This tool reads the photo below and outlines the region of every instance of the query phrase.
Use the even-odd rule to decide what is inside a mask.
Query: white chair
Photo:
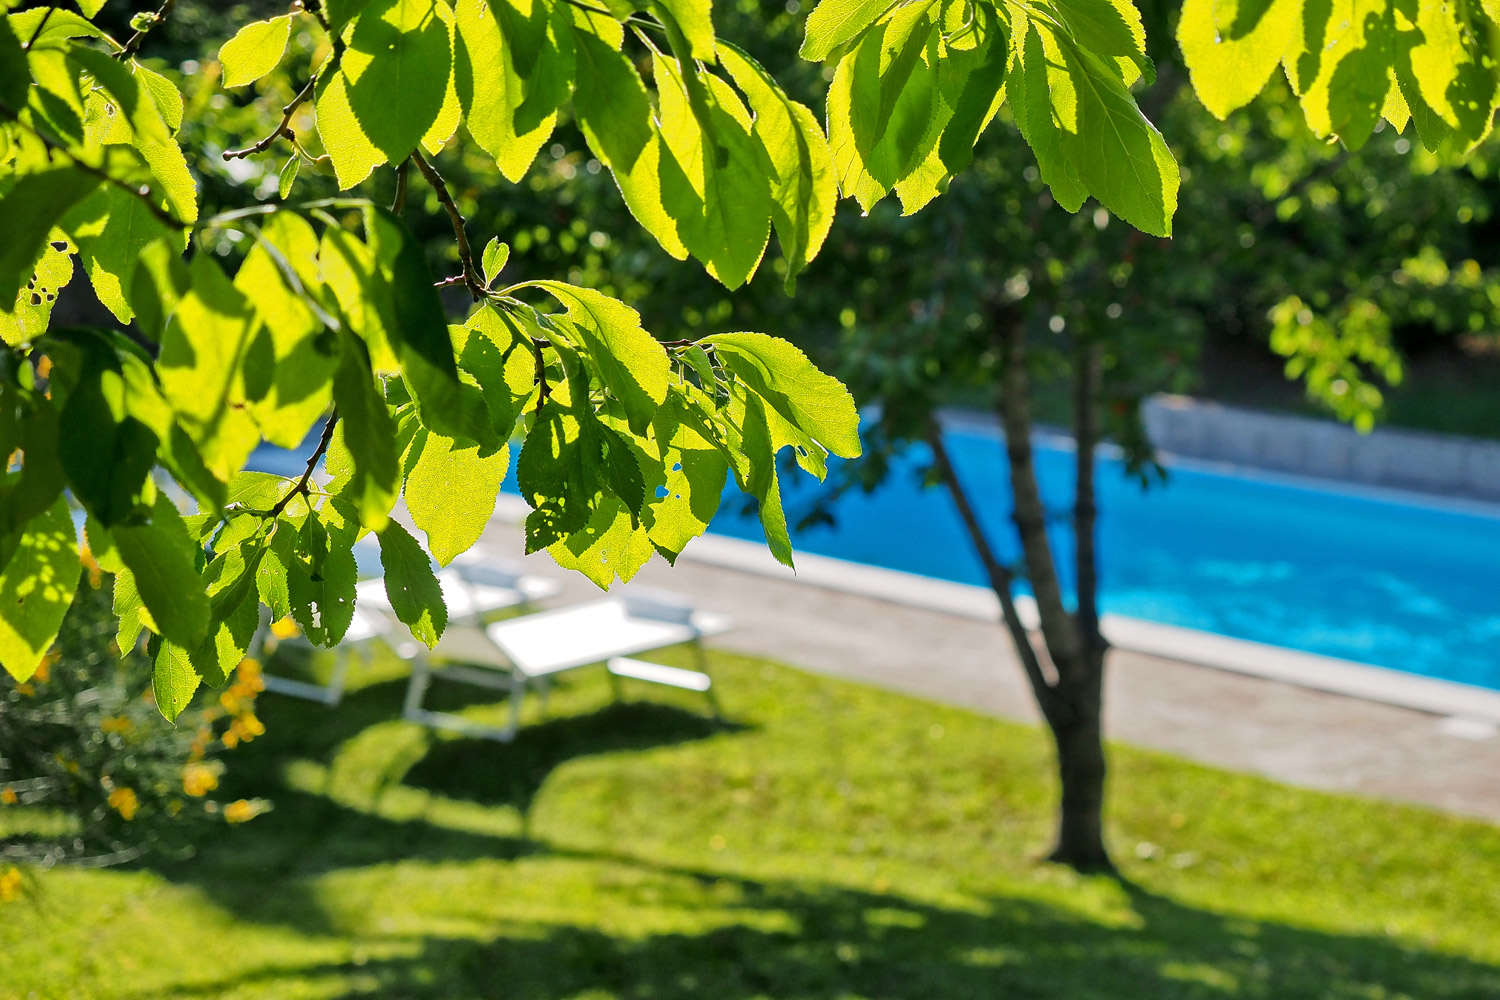
[[[705,670],[684,670],[632,659],[630,655],[692,641],[704,667],[701,639],[730,629],[728,617],[695,610],[675,595],[631,587],[611,597],[503,621],[483,627],[473,624],[451,625],[429,656],[443,665],[434,667],[422,656],[414,663],[404,715],[414,721],[504,743],[513,739],[518,728],[522,704],[528,685],[538,685],[544,696],[548,679],[556,673],[592,664],[605,663],[619,695],[618,678],[630,678],[706,693],[716,717],[719,711]],[[510,692],[509,720],[504,727],[483,726],[457,715],[424,709],[423,700],[433,675]]]
[[[324,686],[268,675],[264,676],[267,690],[317,701],[335,707],[341,699],[351,653],[357,652],[368,662],[376,638],[391,646],[402,658],[421,662],[422,646],[409,636],[391,607],[383,579],[373,578],[357,582],[354,620],[337,649],[329,683]],[[470,549],[437,575],[449,616],[450,628],[468,623],[481,624],[484,616],[495,611],[523,607],[557,593],[561,587],[554,581],[525,574],[512,564],[487,560],[483,554]],[[258,648],[265,650],[268,631],[263,627]],[[284,640],[313,648],[303,638]]]

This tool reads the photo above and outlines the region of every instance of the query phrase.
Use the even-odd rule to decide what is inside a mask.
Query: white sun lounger
[[[547,680],[553,674],[591,664],[606,663],[613,680],[622,676],[706,693],[717,716],[708,673],[663,666],[629,658],[633,654],[689,642],[694,643],[703,666],[701,638],[727,631],[731,624],[726,616],[695,610],[675,595],[634,588],[610,597],[479,627],[472,625],[450,626],[429,657],[443,665],[432,666],[424,656],[414,664],[404,715],[411,720],[503,742],[513,739],[519,725],[522,702],[529,683],[538,685],[545,696]],[[423,709],[423,700],[433,674],[485,687],[510,691],[509,721],[502,727],[482,726],[460,716]]]
[[[450,624],[481,623],[484,616],[495,611],[523,607],[557,593],[560,588],[555,581],[525,574],[512,564],[485,560],[481,554],[470,550],[437,575],[447,609]],[[396,619],[381,578],[361,580],[356,586],[355,618],[339,646],[328,685],[319,685],[268,675],[264,676],[267,690],[335,705],[341,700],[350,656],[356,651],[368,661],[374,640],[381,639],[393,647],[402,658],[419,660],[422,648]],[[258,649],[265,647],[267,632],[263,631]]]

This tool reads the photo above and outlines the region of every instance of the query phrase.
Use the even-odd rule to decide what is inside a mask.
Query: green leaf
[[[1088,193],[1096,197],[1106,208],[1144,232],[1163,236],[1170,235],[1179,181],[1178,168],[1158,130],[1143,116],[1117,71],[1038,18],[1016,27],[1026,32],[1019,52],[1020,88],[1012,88],[1012,99],[1021,98],[1015,117],[1059,203],[1074,212]]]
[[[448,438],[423,429],[418,432],[410,447],[415,459],[406,476],[403,493],[406,506],[416,526],[426,533],[428,548],[440,566],[445,566],[477,541],[493,515],[498,494],[509,465],[509,451],[506,445],[487,453],[471,441]]]
[[[222,685],[244,656],[258,625],[259,600],[256,586],[258,570],[267,550],[266,538],[256,535],[216,556],[206,569],[204,577],[211,609],[209,634],[190,654],[191,663],[202,678],[215,686]]]
[[[333,396],[341,418],[326,460],[328,472],[335,478],[330,488],[347,499],[357,510],[360,523],[374,531],[382,530],[395,503],[399,473],[394,424],[384,401],[376,389],[363,346],[345,333],[341,361],[334,375]]]
[[[379,163],[404,161],[434,125],[445,102],[452,63],[453,12],[445,0],[372,0],[355,20],[338,72],[320,81],[315,101],[319,134],[333,163],[341,191],[361,182]]]
[[[670,19],[689,45],[687,54],[690,58],[711,64],[717,57],[715,36],[711,14],[711,0],[653,0],[645,6],[663,22]]]
[[[1297,0],[1184,0],[1176,34],[1195,91],[1207,109],[1221,119],[1251,101],[1264,87],[1292,41],[1298,19]]]
[[[295,551],[299,533],[298,526],[289,520],[280,520],[274,529],[268,543],[265,555],[260,562],[255,575],[256,591],[260,600],[268,607],[273,621],[278,621],[292,614],[291,597],[288,580],[290,568],[296,558]]]
[[[665,351],[641,326],[639,314],[625,304],[593,290],[553,281],[537,281],[534,285],[550,293],[567,308],[567,316],[579,338],[580,345],[588,356],[605,387],[624,407],[631,429],[642,434],[666,395],[671,366]]]
[[[126,297],[126,289],[133,289],[133,276],[146,248],[153,243],[169,236],[180,241],[140,198],[114,185],[103,185],[69,211],[60,224],[77,246],[80,259],[99,299],[123,324],[131,321],[133,311]]]
[[[895,4],[891,0],[822,0],[809,16],[805,28],[805,38],[800,51],[802,58],[812,61],[820,61],[829,57],[836,49],[859,36]]]
[[[78,585],[81,567],[75,528],[66,500],[60,496],[48,509],[25,523],[16,551],[0,572],[0,664],[18,681],[25,681],[34,673],[57,634]]]
[[[190,702],[200,683],[200,678],[190,662],[188,651],[180,645],[153,636],[152,644],[147,648],[153,663],[153,693],[159,711],[166,720],[173,723]]]
[[[517,486],[533,510],[526,520],[527,552],[534,552],[584,528],[603,495],[603,441],[593,432],[593,412],[581,413],[571,401],[571,383],[555,386],[552,395],[537,408],[535,419],[517,461]]]
[[[53,306],[61,289],[71,281],[74,271],[72,252],[66,249],[60,250],[55,243],[47,243],[29,282],[21,288],[11,311],[0,310],[0,339],[12,346],[29,342],[45,333],[49,325]]]
[[[0,230],[7,235],[0,243],[0,302],[15,302],[22,286],[33,272],[46,247],[50,232],[69,209],[89,195],[100,183],[98,178],[72,166],[61,166],[23,175],[0,200]]]
[[[775,558],[784,565],[794,568],[793,553],[779,491],[779,480],[776,464],[776,448],[772,440],[767,411],[761,398],[753,394],[745,394],[738,399],[744,404],[739,445],[743,455],[743,467],[734,469],[741,489],[758,500],[758,514],[767,544]]]
[[[189,268],[191,284],[166,329],[156,367],[163,392],[185,430],[197,446],[208,469],[223,481],[238,471],[261,437],[247,409],[241,368],[256,317],[247,298],[235,288],[207,253],[195,254]]]
[[[661,166],[662,151],[653,120],[653,110],[648,93],[632,61],[620,50],[622,35],[617,21],[571,8],[574,23],[573,35],[577,72],[572,104],[574,116],[596,158],[613,173],[632,216],[675,258],[684,260],[688,252],[677,232],[677,224],[663,206]]]
[[[313,269],[319,241],[310,226],[298,215],[280,211],[268,219],[233,283],[248,298],[260,325],[246,351],[246,395],[251,401],[251,412],[265,439],[283,448],[294,448],[303,440],[312,424],[326,412],[331,398],[331,379],[338,362],[336,336],[327,330],[313,309],[298,271]]]
[[[1355,0],[1335,13],[1330,4],[1323,17],[1317,17],[1320,5],[1314,5],[1301,31],[1293,34],[1285,59],[1309,128],[1319,136],[1337,135],[1351,148],[1358,148],[1368,137],[1381,112],[1391,85],[1391,70],[1397,44],[1394,16],[1386,3],[1375,0]]]
[[[135,137],[150,143],[172,143],[172,138],[155,100],[125,64],[103,52],[81,45],[72,45],[67,50],[67,60],[89,74],[119,112],[113,117],[115,121],[128,123]]]
[[[26,105],[32,80],[28,67],[26,55],[8,20],[0,17],[0,101],[16,110]]]
[[[862,453],[858,432],[859,418],[848,390],[836,379],[822,372],[796,347],[785,341],[759,333],[729,333],[706,338],[700,343],[713,347],[721,363],[779,415],[833,453],[844,458],[856,458]]]
[[[352,552],[354,537],[352,510],[347,521],[334,503],[308,516],[293,548],[293,560],[287,569],[287,586],[292,615],[310,641],[321,646],[332,646],[341,641],[352,621],[356,598],[357,564]]]
[[[21,39],[32,39],[34,35],[33,51],[44,41],[83,37],[104,38],[104,32],[80,15],[48,4],[31,8],[25,11],[8,15],[8,21],[16,36]]]
[[[290,36],[292,15],[285,15],[268,20],[252,22],[241,27],[232,38],[220,48],[218,57],[224,69],[222,82],[225,87],[237,87],[249,84],[265,76],[274,70],[284,56]]]
[[[135,398],[118,354],[100,337],[80,336],[71,345],[81,347],[82,364],[60,414],[59,457],[74,494],[104,526],[113,526],[125,520],[156,491],[147,479],[155,464],[159,438],[151,423],[142,419],[141,409],[152,401]],[[111,456],[111,461],[100,461],[101,454]]]
[[[654,553],[649,537],[623,502],[612,497],[606,499],[595,508],[585,528],[549,545],[547,551],[561,568],[578,571],[603,589],[607,589],[616,576],[627,584]]]
[[[300,166],[300,157],[294,154],[287,159],[278,175],[278,197],[284,201],[289,197],[298,174]]]
[[[510,246],[502,242],[497,237],[493,237],[486,246],[482,256],[482,268],[487,287],[492,284],[504,267],[509,258],[510,252]]]
[[[558,111],[568,102],[574,70],[572,39],[567,17],[546,0],[459,0],[456,12],[457,31],[472,66],[472,85],[467,95],[461,93],[466,126],[478,145],[495,158],[504,177],[518,183],[556,127]]]
[[[424,426],[454,437],[465,430],[457,417],[459,388],[451,338],[448,332],[445,313],[420,246],[394,215],[382,208],[369,212],[370,243],[377,265],[390,290],[389,297],[378,300],[382,307],[388,302],[389,314],[383,318],[387,334],[400,334],[395,344],[403,377],[416,400]]]
[[[104,6],[107,0],[76,0],[77,3],[84,16],[91,19],[97,16],[99,12]]]
[[[659,459],[655,464],[660,482],[646,481],[651,492],[641,518],[652,543],[671,560],[692,540],[705,532],[720,504],[729,467],[727,461],[714,442],[700,432],[693,421],[684,419],[684,409],[691,404],[685,397],[674,393],[653,420],[654,444],[659,451]]]
[[[389,521],[378,533],[381,558],[387,595],[396,617],[409,627],[413,636],[431,648],[435,646],[447,625],[447,611],[442,592],[427,555],[413,537],[397,521]]]
[[[745,95],[755,116],[753,134],[770,158],[778,178],[771,187],[771,218],[787,264],[786,285],[789,293],[795,284],[795,277],[819,251],[831,227],[838,196],[837,181],[827,140],[811,110],[787,97],[774,80],[757,62],[727,42],[720,42],[719,60]]]
[[[751,117],[730,86],[711,73],[690,68],[684,72],[677,62],[657,53],[654,59],[661,141],[659,186],[662,207],[675,224],[680,243],[729,289],[738,288],[754,273],[764,253],[771,226],[771,178],[774,170],[763,148],[751,137]]]
[[[329,28],[332,33],[339,34],[342,28],[361,12],[368,4],[370,0],[322,0],[324,9],[329,20]]]
[[[149,521],[141,524],[118,525],[111,530],[120,559],[131,572],[132,585],[150,616],[154,629],[167,638],[189,649],[202,641],[209,627],[210,605],[197,569],[196,560],[202,549],[191,537],[179,513],[165,496],[158,495]]]
[[[112,609],[118,620],[116,640],[119,655],[123,657],[136,647],[141,632],[150,619],[149,613],[145,608],[136,587],[133,574],[123,567],[114,577],[112,600]]]

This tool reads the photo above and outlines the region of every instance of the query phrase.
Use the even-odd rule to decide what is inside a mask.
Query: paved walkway
[[[1108,669],[1106,725],[1112,739],[1172,752],[1197,761],[1302,786],[1412,802],[1500,822],[1500,738],[1485,726],[1140,654],[1115,651]],[[733,615],[737,627],[715,644],[825,673],[1020,720],[1039,720],[1021,672],[999,625],[696,562],[683,557],[674,568],[657,559],[640,573],[638,582],[691,595],[701,607]],[[560,580],[565,588],[553,604],[599,594],[592,584],[540,554],[525,559],[528,571]],[[485,538],[509,559],[523,551],[521,529],[495,522]]]

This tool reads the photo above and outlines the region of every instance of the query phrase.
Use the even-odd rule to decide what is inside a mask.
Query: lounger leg
[[[324,698],[325,704],[330,707],[335,707],[340,703],[344,688],[351,653],[347,647],[341,646],[337,652]]]
[[[412,674],[410,679],[403,713],[406,718],[416,721],[424,721],[424,713],[422,704],[430,679],[429,669],[425,658],[419,656],[412,660]]]
[[[708,669],[708,660],[706,650],[701,639],[693,641],[696,665],[699,671],[709,678],[709,685],[705,692],[713,718],[717,721],[723,721],[723,714],[713,686],[712,676]]]
[[[551,682],[549,677],[544,675],[537,680],[536,685],[538,689],[539,705],[541,713],[545,717],[548,710],[548,701],[550,693]]]
[[[522,702],[524,697],[526,686],[526,677],[518,670],[513,670],[511,674],[509,719],[507,730],[513,736],[519,729]]]

